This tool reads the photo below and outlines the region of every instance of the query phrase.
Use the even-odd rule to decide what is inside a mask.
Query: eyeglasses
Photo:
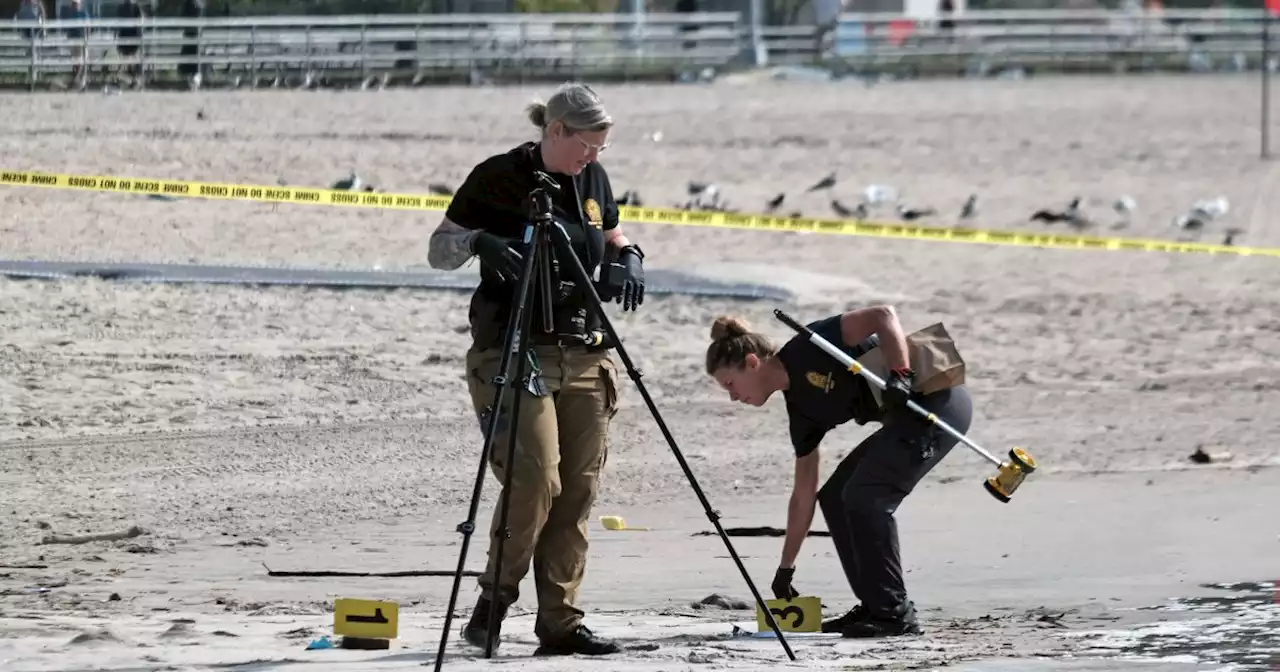
[[[594,150],[598,154],[604,153],[609,146],[609,143],[598,145],[592,144],[587,142],[577,135],[572,136],[589,152]]]

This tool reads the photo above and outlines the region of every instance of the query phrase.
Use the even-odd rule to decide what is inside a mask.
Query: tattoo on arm
[[[429,241],[428,262],[432,268],[444,270],[454,270],[460,267],[473,256],[471,248],[473,238],[479,232],[467,229],[453,222],[446,217],[432,234]]]

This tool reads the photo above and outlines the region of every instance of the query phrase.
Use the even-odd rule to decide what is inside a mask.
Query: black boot
[[[907,635],[922,635],[923,631],[918,622],[916,613],[912,604],[909,602],[896,609],[885,611],[869,612],[860,620],[846,624],[841,635],[846,638],[872,638]]]
[[[491,602],[488,598],[481,597],[478,601],[469,622],[464,626],[462,634],[468,643],[483,650],[486,644]],[[507,605],[501,603],[497,604],[497,622],[494,632],[494,639],[493,648],[496,652],[499,647],[502,621],[506,617]]]
[[[821,631],[825,633],[842,633],[847,625],[865,619],[867,615],[866,609],[860,603],[846,613],[838,617],[822,622]]]
[[[621,652],[621,647],[615,642],[597,637],[584,625],[579,625],[567,634],[551,639],[545,639],[533,655],[537,656],[566,655],[580,654],[587,655],[606,655]]]

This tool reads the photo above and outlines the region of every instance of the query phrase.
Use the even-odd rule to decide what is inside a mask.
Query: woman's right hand
[[[486,231],[479,231],[474,239],[472,246],[474,253],[498,273],[505,280],[514,282],[518,279],[522,268],[523,259],[520,253],[511,248],[509,241]]]
[[[776,598],[781,599],[791,599],[799,596],[799,594],[792,585],[792,580],[794,576],[795,568],[791,568],[779,567],[776,572],[771,587]]]

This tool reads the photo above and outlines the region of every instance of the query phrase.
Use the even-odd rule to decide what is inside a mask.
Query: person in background
[[[67,28],[65,35],[71,40],[76,41],[71,46],[72,59],[74,63],[72,80],[76,88],[83,88],[87,83],[86,46],[84,42],[87,30],[87,25]],[[87,22],[90,18],[90,12],[84,5],[82,0],[71,0],[71,6],[61,14],[60,19],[65,21],[76,20],[82,20]]]
[[[142,35],[141,25],[134,27],[122,27],[117,30],[117,39],[122,41],[116,45],[122,59],[133,60],[140,50],[140,42]],[[131,19],[140,21],[145,18],[144,10],[136,0],[123,0],[117,8],[117,18],[124,19]],[[123,68],[134,78],[135,83],[140,84],[141,72],[141,62],[131,62]]]

